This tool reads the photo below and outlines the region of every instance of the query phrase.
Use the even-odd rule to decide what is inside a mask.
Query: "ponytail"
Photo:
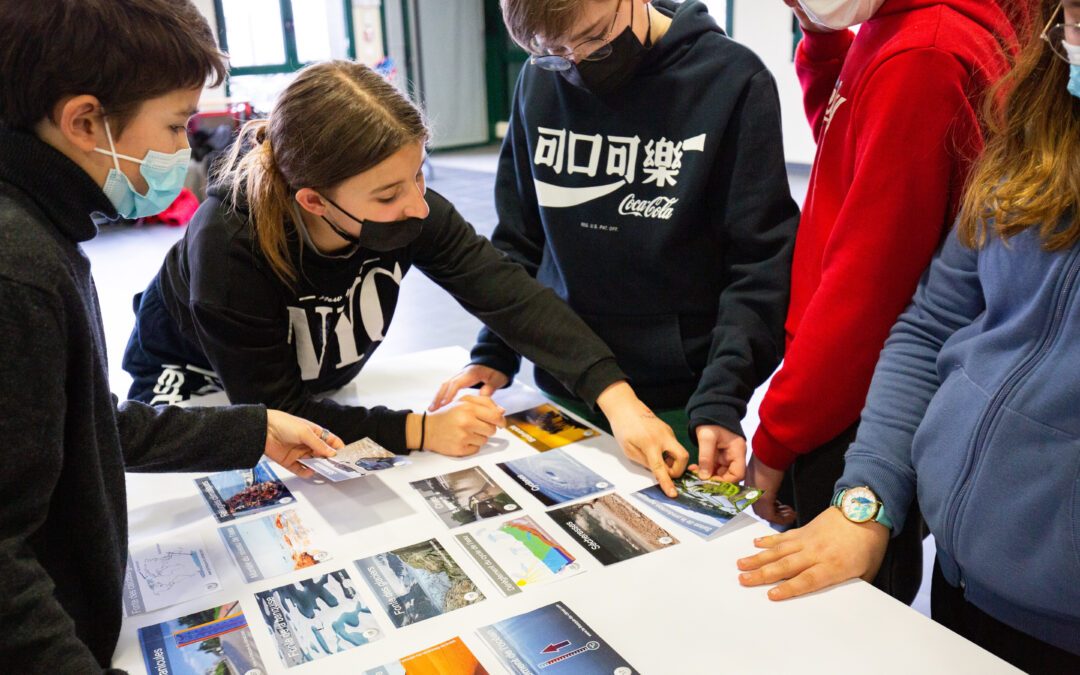
[[[297,272],[289,250],[285,223],[296,219],[291,207],[292,192],[285,178],[276,164],[272,146],[267,134],[270,123],[269,119],[257,119],[245,123],[228,155],[220,166],[217,178],[220,184],[229,186],[231,207],[235,213],[245,199],[256,241],[274,274],[289,286],[297,280]]]

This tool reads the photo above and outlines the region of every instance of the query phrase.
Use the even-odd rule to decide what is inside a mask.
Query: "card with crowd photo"
[[[253,582],[313,566],[332,558],[315,533],[303,520],[296,510],[290,509],[278,513],[229,525],[218,530],[220,535],[246,582]]]
[[[598,436],[599,432],[580,423],[550,403],[546,403],[506,416],[507,429],[516,436],[538,451],[543,452],[568,445],[582,440]]]
[[[276,475],[264,458],[252,469],[230,471],[222,472],[196,479],[195,483],[218,522],[229,522],[239,517],[263,512],[293,503],[295,498],[286,486]]]
[[[423,497],[428,507],[447,527],[452,528],[517,511],[521,507],[479,466],[409,483]]]
[[[548,511],[548,515],[555,521],[594,557],[604,565],[609,565],[662,549],[680,543],[671,534],[617,494],[610,494],[590,501],[572,504]]]

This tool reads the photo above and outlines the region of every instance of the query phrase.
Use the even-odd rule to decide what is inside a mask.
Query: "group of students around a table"
[[[302,476],[311,472],[297,462],[367,436],[395,452],[475,453],[506,420],[491,395],[514,379],[523,356],[536,364],[536,382],[552,400],[611,431],[628,457],[650,470],[667,493],[684,470],[767,490],[754,510],[787,532],[756,541],[760,550],[726,571],[780,601],[859,577],[910,603],[921,582],[921,539],[931,531],[937,546],[931,605],[936,620],[1026,671],[1056,673],[1080,667],[1080,0],[785,0],[804,31],[794,59],[818,149],[802,214],[789,194],[776,82],[757,56],[723,32],[698,0],[502,0],[506,28],[531,57],[517,83],[494,186],[498,223],[491,240],[478,235],[445,197],[426,189],[423,170],[430,133],[421,110],[373,70],[344,60],[308,65],[285,87],[268,117],[245,125],[188,229],[135,304],[136,324],[122,361],[135,382],[123,403],[109,392],[103,327],[88,262],[80,247],[106,221],[150,216],[170,206],[183,185],[190,155],[185,127],[208,80],[220,84],[229,69],[205,20],[188,0],[43,0],[0,9],[0,427],[10,446],[0,477],[0,572],[9,587],[0,614],[0,662],[26,672],[108,671],[118,632],[127,532],[124,472],[207,471],[252,467],[263,454]],[[388,332],[404,275],[415,265],[485,324],[467,365],[440,389],[426,412],[350,407],[317,396],[354,380]],[[748,461],[742,421],[750,395],[772,375]],[[222,389],[237,406],[181,409],[174,403]]]

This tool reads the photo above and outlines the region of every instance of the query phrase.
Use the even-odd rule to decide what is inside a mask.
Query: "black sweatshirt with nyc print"
[[[256,244],[249,218],[242,206],[234,211],[226,200],[227,190],[218,188],[198,210],[183,239],[171,249],[158,276],[164,306],[180,334],[191,347],[190,362],[210,365],[233,403],[257,402],[301,416],[332,430],[346,442],[369,436],[392,451],[405,453],[405,411],[351,407],[316,398],[315,394],[339,388],[357,376],[384,338],[396,308],[401,279],[414,265],[454,297],[464,308],[590,403],[609,385],[625,378],[606,345],[550,290],[542,286],[473,229],[444,197],[431,190],[427,194],[430,213],[417,240],[403,249],[382,253],[361,249],[343,257],[324,257],[303,244],[294,230],[290,242],[300,279],[290,287],[274,274]]]

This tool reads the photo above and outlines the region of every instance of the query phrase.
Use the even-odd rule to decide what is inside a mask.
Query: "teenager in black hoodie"
[[[700,449],[701,472],[736,482],[744,476],[746,445],[740,423],[752,392],[774,371],[782,356],[793,240],[799,213],[789,193],[783,150],[778,96],[773,78],[753,52],[727,38],[699,1],[633,0],[502,0],[504,19],[515,40],[534,55],[518,81],[496,181],[497,227],[492,241],[563,298],[610,346],[641,397]],[[460,388],[482,384],[487,392],[506,384],[519,368],[519,354],[493,331],[483,330],[472,354],[472,364],[446,386],[431,408],[437,409]],[[544,391],[573,408],[572,395],[539,364],[535,379]]]
[[[296,460],[306,455],[331,456],[341,441],[316,425],[261,406],[190,409],[119,402],[110,392],[103,331],[90,265],[79,244],[94,237],[101,219],[153,214],[178,196],[187,162],[186,125],[208,76],[223,77],[226,67],[206,23],[190,2],[171,0],[40,0],[33,3],[0,2],[0,271],[0,436],[8,442],[0,473],[0,577],[5,585],[0,606],[0,670],[6,673],[93,673],[108,669],[121,626],[121,593],[128,548],[124,471],[212,471],[253,467],[264,453],[297,474],[310,475]]]
[[[248,124],[219,178],[222,185],[198,210],[183,239],[170,251],[160,272],[139,300],[137,322],[123,364],[135,378],[131,398],[184,397],[218,381],[233,402],[259,402],[279,407],[331,428],[349,442],[367,435],[398,454],[420,449],[458,456],[475,453],[504,421],[503,411],[486,396],[467,396],[437,415],[340,405],[316,395],[342,386],[358,374],[382,341],[396,307],[401,279],[414,264],[495,331],[552,372],[564,386],[604,412],[627,456],[651,469],[663,486],[674,494],[671,478],[684,472],[687,455],[670,430],[638,400],[607,346],[559,299],[481,237],[443,197],[426,189],[421,169],[428,132],[420,110],[374,71],[356,63],[333,61],[309,66],[281,93],[269,118]]]

